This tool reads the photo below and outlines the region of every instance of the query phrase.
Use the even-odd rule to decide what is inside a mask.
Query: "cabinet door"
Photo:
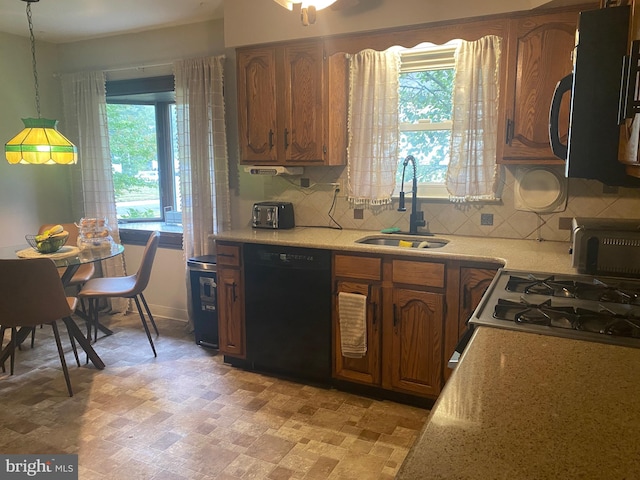
[[[248,163],[275,163],[277,158],[276,132],[276,59],[275,48],[260,48],[246,51],[239,51],[237,56],[238,72],[238,118],[241,161]]]
[[[578,12],[565,12],[558,14],[541,15],[512,20],[510,25],[508,75],[506,93],[506,124],[505,132],[498,132],[505,137],[497,139],[503,150],[498,160],[502,163],[564,163],[551,152],[549,137],[549,114],[552,97],[558,81],[572,71],[572,61],[571,57],[574,46]],[[566,142],[569,120],[569,95],[565,95],[560,112],[560,137]]]
[[[393,323],[391,357],[391,381],[393,389],[429,396],[437,396],[440,392],[442,380],[442,356],[444,309],[444,296],[440,294],[406,289],[393,288]]]
[[[486,290],[489,286],[496,274],[496,270],[492,269],[464,268],[460,269],[460,306],[458,328],[458,334],[460,335],[464,332],[466,323],[479,303]]]
[[[283,113],[282,118],[283,129],[282,137],[277,140],[283,142],[285,163],[296,164],[314,162],[322,163],[324,156],[324,118],[323,114],[325,106],[323,95],[324,89],[324,72],[323,49],[322,42],[313,44],[293,45],[284,47]]]
[[[218,267],[218,312],[219,334],[219,352],[243,359],[245,355],[245,334],[243,308],[243,290],[241,280],[241,271],[237,268],[222,268]]]
[[[336,297],[334,316],[334,329],[335,333],[334,350],[334,376],[340,379],[374,385],[380,385],[380,343],[381,321],[381,286],[364,282],[344,281],[337,281],[337,292],[353,293],[367,296],[367,320],[366,324],[367,334],[367,352],[363,358],[354,358],[346,357],[341,354],[341,339],[338,302]]]

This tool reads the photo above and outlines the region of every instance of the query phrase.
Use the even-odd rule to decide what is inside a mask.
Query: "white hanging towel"
[[[367,353],[367,334],[366,329],[367,307],[367,296],[363,295],[341,292],[338,295],[338,305],[342,355],[346,357],[361,358]]]

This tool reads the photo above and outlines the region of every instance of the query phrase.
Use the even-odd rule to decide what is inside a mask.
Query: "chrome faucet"
[[[423,227],[427,224],[424,219],[424,213],[417,210],[417,172],[415,159],[412,155],[408,155],[403,162],[401,189],[399,196],[399,204],[398,211],[402,212],[406,211],[405,203],[404,182],[406,168],[409,162],[411,162],[413,166],[412,195],[412,204],[411,209],[409,234],[416,234],[418,231],[418,227]]]

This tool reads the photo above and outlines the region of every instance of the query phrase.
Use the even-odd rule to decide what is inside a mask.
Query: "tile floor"
[[[68,397],[50,326],[38,329],[33,350],[26,345],[17,354],[16,375],[0,374],[0,453],[77,453],[79,457],[79,476],[81,480],[108,479],[113,480],[286,479],[393,479],[428,415],[427,410],[386,401],[379,401],[335,390],[318,388],[229,367],[215,351],[196,346],[180,322],[158,319],[161,336],[156,339],[158,358],[154,359],[137,315],[112,316],[105,322],[115,330],[115,335],[98,339],[95,348],[108,366],[101,372],[88,365],[76,366],[70,348],[66,348],[74,396]],[[63,345],[70,346],[62,325]]]

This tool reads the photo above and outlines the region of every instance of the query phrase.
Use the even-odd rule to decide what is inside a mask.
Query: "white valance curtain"
[[[352,56],[350,62],[348,129],[349,133],[348,154],[348,200],[352,206],[365,207],[377,207],[390,204],[394,188],[398,157],[399,129],[398,125],[399,79],[399,54],[393,51],[379,52],[372,50],[365,50]]]
[[[210,234],[230,229],[231,224],[229,190],[228,183],[229,175],[223,90],[223,76],[224,56],[178,60],[174,63],[175,79],[178,145],[183,231],[183,251],[186,258],[207,254]]]
[[[73,211],[77,222],[81,217],[104,217],[108,220],[114,242],[120,243],[117,219],[106,109],[106,80],[104,72],[81,72],[62,75],[62,85],[65,122],[65,132],[78,148],[78,164],[73,167],[74,192],[82,192],[83,212]],[[103,276],[125,276],[124,257],[120,255],[104,261],[101,263]],[[123,311],[127,304],[126,299],[112,299],[111,306],[114,311]]]
[[[494,200],[498,185],[498,169],[496,164],[499,87],[502,39],[497,36],[486,36],[474,42],[462,42],[456,53],[455,73],[450,158],[446,180],[446,185],[453,201]]]

